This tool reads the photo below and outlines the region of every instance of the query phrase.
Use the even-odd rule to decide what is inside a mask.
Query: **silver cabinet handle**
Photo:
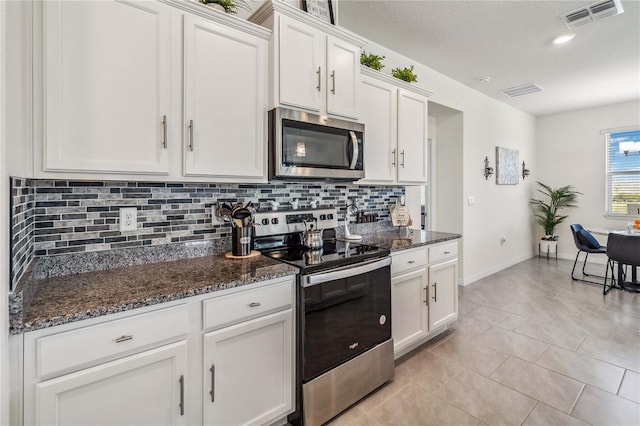
[[[336,90],[336,83],[335,74],[335,70],[333,70],[331,75],[332,81],[332,87],[331,91],[335,96]]]
[[[434,302],[437,302],[437,282],[434,282],[433,286],[434,292],[433,298]]]
[[[411,260],[406,263],[410,264],[414,264],[415,262],[415,260]]]
[[[211,375],[211,389],[209,393],[210,393],[211,398],[211,402],[215,402],[215,365],[212,365],[210,369]]]
[[[423,303],[428,304],[428,286],[426,287],[424,287],[425,293],[425,300],[423,300]]]
[[[188,124],[189,134],[189,150],[193,152],[194,148],[193,128],[193,120],[189,120],[189,126]]]
[[[321,67],[318,67],[317,73],[318,77],[318,82],[317,87],[316,87],[319,92],[321,91]]]
[[[395,147],[392,151],[392,160],[391,164],[395,169],[396,165],[396,150]]]
[[[179,405],[180,411],[180,415],[183,416],[184,414],[184,375],[181,375],[179,380],[180,390],[180,401]]]
[[[445,251],[444,254],[450,254],[450,252],[449,251]]]
[[[404,168],[405,166],[405,150],[402,150],[401,152],[402,160],[400,165]]]
[[[163,115],[162,124],[163,142],[163,148],[166,149],[167,149],[167,116],[165,115]]]
[[[261,303],[257,302],[253,302],[248,305],[248,306],[252,308],[261,306]]]
[[[119,343],[134,339],[133,338],[133,335],[123,335],[115,339],[115,342],[118,343]]]

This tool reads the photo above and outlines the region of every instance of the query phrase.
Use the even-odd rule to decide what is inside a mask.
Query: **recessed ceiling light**
[[[553,41],[554,44],[562,44],[566,43],[571,40],[575,37],[575,33],[568,33],[570,34],[566,34],[556,37]]]
[[[491,81],[491,77],[489,76],[484,76],[486,77],[482,77],[478,78],[479,82],[483,84],[487,84]]]

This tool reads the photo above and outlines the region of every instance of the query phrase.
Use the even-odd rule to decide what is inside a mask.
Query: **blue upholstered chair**
[[[608,238],[606,252],[609,259],[603,287],[603,294],[607,294],[611,288],[616,287],[633,292],[640,292],[640,282],[637,277],[637,268],[640,268],[640,236],[626,235],[622,234],[610,233]],[[631,269],[631,280],[627,279],[626,270],[629,266]],[[611,284],[607,286],[609,268],[611,271]],[[614,269],[616,262],[618,267],[617,279]]]
[[[589,274],[585,272],[588,256],[590,254],[607,254],[607,247],[601,245],[596,238],[579,224],[572,224],[570,227],[574,240],[576,246],[578,250],[574,263],[571,275],[573,280],[585,282],[599,285],[603,282],[586,279],[583,277],[592,277],[605,278],[605,276]],[[582,269],[582,278],[575,277],[575,270],[579,256],[583,252],[585,253],[585,257]]]

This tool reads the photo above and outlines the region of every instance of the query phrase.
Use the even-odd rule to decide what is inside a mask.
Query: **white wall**
[[[6,46],[6,12],[7,2],[0,2],[0,424],[4,425],[9,424],[9,381],[8,316],[7,294],[9,285],[8,265],[9,267],[8,244],[9,239],[8,232],[8,214],[9,210],[7,188],[8,190],[8,182],[6,154]]]
[[[640,125],[640,101],[632,101],[623,103],[538,117],[537,124],[537,157],[538,170],[535,179],[553,187],[572,185],[582,194],[578,200],[578,208],[564,211],[570,215],[556,230],[556,234],[560,236],[557,255],[564,258],[575,258],[576,250],[569,228],[571,223],[581,223],[585,228],[598,227],[625,228],[627,220],[612,220],[604,217],[606,205],[605,196],[605,141],[601,130]],[[537,225],[535,235],[539,238],[543,233]],[[599,236],[601,243],[606,245],[606,238]]]
[[[391,68],[415,65],[415,72],[418,76],[418,83],[413,83],[434,93],[430,101],[463,112],[462,179],[462,243],[464,253],[462,257],[462,282],[467,284],[533,256],[534,239],[531,216],[528,202],[533,190],[533,184],[538,175],[535,156],[535,117],[486,96],[427,67],[378,45],[371,43],[365,47],[365,51],[386,56],[384,72],[390,74]],[[483,174],[483,161],[486,155],[495,166],[495,146],[501,146],[520,150],[520,161],[525,160],[532,172],[532,176],[515,186],[495,185],[495,177],[485,181]],[[469,207],[466,202],[468,196],[474,196],[477,203]],[[506,236],[507,242],[502,246],[500,242],[500,236]],[[433,182],[437,191],[440,186],[439,182]],[[438,217],[433,229],[438,230]],[[438,167],[447,167],[442,162]]]

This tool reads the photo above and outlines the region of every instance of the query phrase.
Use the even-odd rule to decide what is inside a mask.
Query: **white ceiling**
[[[485,94],[536,116],[632,100],[640,98],[640,0],[622,1],[624,13],[569,30],[560,19],[561,14],[594,3],[595,0],[577,1],[515,1],[468,0],[464,1],[337,0],[339,25],[359,34],[372,41],[404,55]],[[499,93],[501,89],[535,82],[543,91],[510,99]],[[564,46],[550,43],[556,36],[573,31],[577,36]],[[490,84],[480,84],[479,77],[491,76]]]

